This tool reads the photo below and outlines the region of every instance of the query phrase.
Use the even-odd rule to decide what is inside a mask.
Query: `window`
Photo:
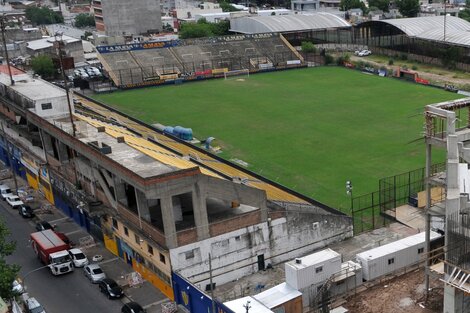
[[[424,252],[424,248],[418,248],[418,254],[422,254]]]
[[[52,103],[43,103],[41,104],[42,110],[47,110],[52,109]]]
[[[149,245],[147,245],[147,250],[149,254],[153,255],[154,254],[153,249],[153,247]]]
[[[141,240],[139,236],[136,234],[135,235],[135,242],[140,245],[140,240]]]
[[[124,227],[124,232],[126,236],[129,236],[129,232],[127,227]]]
[[[388,263],[389,265],[394,264],[394,258],[390,258],[392,259],[388,259]]]
[[[116,219],[112,218],[112,225],[114,229],[118,230],[119,228],[118,227],[118,223]]]
[[[194,250],[190,250],[192,251],[187,251],[185,254],[186,260],[191,259],[195,258],[194,257]]]
[[[160,259],[160,263],[161,262],[164,264],[166,264],[165,256],[164,255],[160,253],[159,255]]]
[[[241,239],[241,237],[239,236],[235,236],[235,240],[238,241],[242,240]]]
[[[321,273],[323,271],[323,267],[321,266],[317,267],[315,269],[316,274],[317,273]]]

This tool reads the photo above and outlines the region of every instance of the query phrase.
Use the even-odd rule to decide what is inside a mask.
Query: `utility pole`
[[[7,154],[14,180],[16,194],[18,191],[18,184],[15,170],[13,166],[13,163],[10,151],[10,147],[9,142],[8,142],[6,133],[4,129],[4,122],[3,120],[0,124],[1,124],[2,133],[4,138],[6,150],[7,150]]]
[[[446,12],[447,4],[447,0],[442,1],[444,2],[444,33],[443,40],[445,43],[446,39],[446,24],[447,10]]]
[[[9,58],[8,54],[6,41],[5,34],[5,14],[3,14],[0,19],[0,26],[2,35],[3,45],[5,56],[6,61],[9,74],[10,78],[11,85],[13,86],[15,83],[13,79],[11,71]]]
[[[70,119],[70,120],[72,127],[72,133],[73,137],[76,137],[76,132],[75,125],[73,119],[72,109],[71,104],[67,78],[65,74],[65,69],[64,71],[63,63],[62,50],[63,42],[62,38],[63,34],[59,32],[55,32],[55,43],[57,47],[59,58],[62,77],[63,79],[66,92],[68,108]]]

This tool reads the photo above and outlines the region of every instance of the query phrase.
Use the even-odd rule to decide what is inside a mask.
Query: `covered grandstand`
[[[280,34],[261,34],[257,35],[240,35],[177,41],[162,47],[147,46],[136,44],[108,47],[99,48],[99,58],[105,69],[117,87],[129,88],[167,83],[177,83],[188,80],[218,77],[223,77],[225,72],[244,71],[254,72],[266,70],[282,69],[292,67],[304,66],[302,57]]]
[[[311,31],[338,28],[350,28],[351,26],[347,21],[333,14],[324,12],[305,15],[286,15],[264,16],[253,16],[237,18],[231,20],[230,24],[232,32],[247,34],[272,33],[283,33]]]
[[[458,52],[460,62],[470,64],[470,23],[457,17],[449,16],[431,16],[424,17],[397,19],[364,22],[354,29],[354,43],[367,45],[371,47],[376,47],[385,48],[408,53],[436,58],[441,58],[449,47],[454,47]]]

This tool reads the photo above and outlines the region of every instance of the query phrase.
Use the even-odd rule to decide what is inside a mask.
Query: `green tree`
[[[14,265],[6,263],[6,257],[10,255],[14,252],[16,246],[15,242],[10,241],[6,240],[10,233],[5,224],[3,220],[0,217],[0,297],[4,299],[9,299],[13,297],[14,293],[12,290],[12,286],[13,280],[17,277],[20,267],[14,263]]]
[[[301,51],[305,53],[311,53],[316,51],[316,48],[312,42],[306,41],[302,41],[301,44]]]
[[[419,0],[396,0],[396,4],[400,13],[401,14],[406,17],[416,17],[419,12],[420,8]]]
[[[26,12],[26,17],[35,25],[41,25],[59,23],[63,23],[64,21],[63,16],[59,13],[52,10],[47,7],[31,7],[26,9],[25,14]]]
[[[210,37],[227,35],[229,32],[230,25],[229,21],[221,21],[218,23],[212,23],[208,22],[204,19],[200,19],[195,23],[186,23],[182,24],[179,33],[179,37],[183,39],[192,38]]]
[[[82,14],[78,14],[75,18],[75,26],[79,28],[87,27],[91,26],[91,27],[95,26],[95,21],[94,16],[89,14],[81,13]]]
[[[465,20],[470,21],[470,0],[466,0],[466,4],[464,9],[459,12],[458,15],[459,17]]]
[[[385,12],[389,12],[390,0],[369,0],[369,8],[374,7],[375,7]]]
[[[340,5],[340,10],[345,11],[356,8],[362,9],[363,12],[366,13],[367,9],[362,1],[358,0],[341,0]]]
[[[31,64],[33,71],[37,74],[46,78],[48,78],[53,77],[56,72],[52,59],[49,56],[45,55],[40,55],[36,57],[35,57],[31,60]]]
[[[225,1],[221,1],[219,2],[220,8],[221,8],[223,12],[231,12],[240,11],[240,10],[236,8],[232,5],[229,3]]]

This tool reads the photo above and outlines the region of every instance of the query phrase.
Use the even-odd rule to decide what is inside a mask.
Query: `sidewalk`
[[[36,215],[29,223],[33,226],[40,221],[47,221],[56,228],[55,230],[63,233],[69,238],[76,248],[80,248],[87,256],[91,263],[94,256],[101,255],[103,259],[98,263],[109,278],[113,279],[123,288],[125,295],[121,300],[124,303],[131,301],[135,301],[147,310],[147,313],[162,313],[161,304],[170,301],[168,298],[152,285],[146,281],[134,287],[130,287],[127,278],[130,273],[134,272],[132,267],[122,259],[115,255],[105,248],[103,242],[97,240],[93,237],[93,242],[89,245],[81,247],[80,242],[86,241],[90,243],[89,239],[90,235],[84,228],[82,228],[63,212],[52,205],[51,213],[40,212],[40,210],[36,210]],[[17,176],[18,188],[26,188],[34,196],[34,201],[26,203],[34,209],[40,209],[41,205],[49,203],[42,194],[28,187],[27,183],[21,178]],[[1,181],[1,183],[6,184],[13,190],[14,186],[13,178],[8,178]]]

